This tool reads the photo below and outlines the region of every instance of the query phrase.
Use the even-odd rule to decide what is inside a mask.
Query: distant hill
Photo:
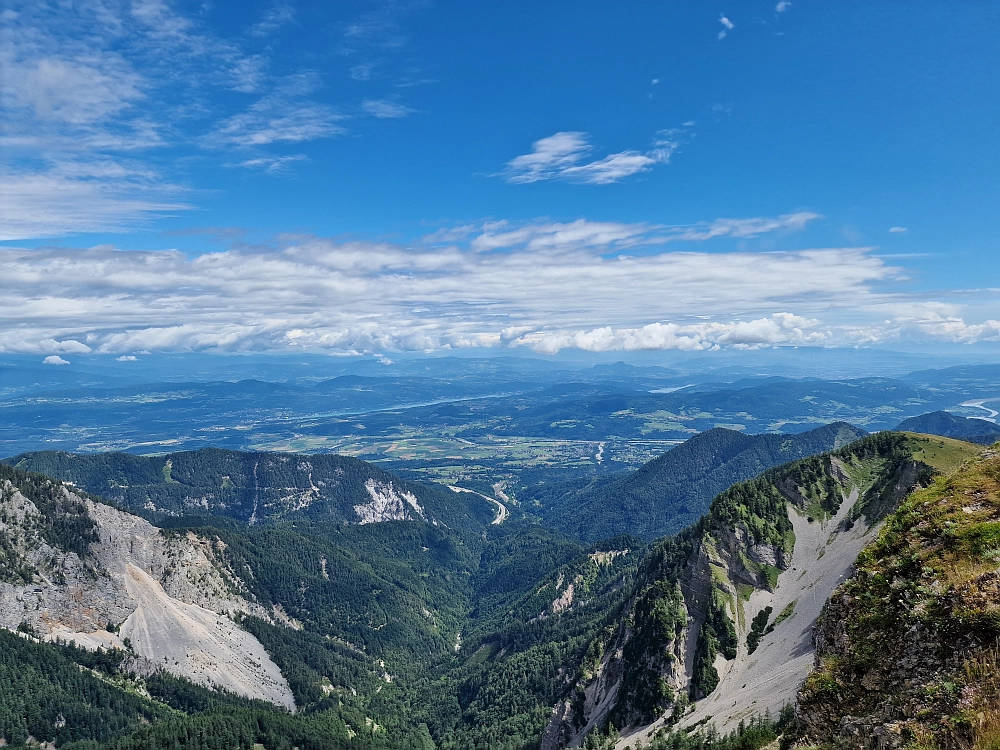
[[[253,525],[288,517],[308,518],[313,521],[358,524],[397,520],[421,520],[455,529],[477,532],[494,518],[496,507],[475,493],[453,493],[441,487],[409,482],[358,459],[336,455],[302,455],[282,453],[242,452],[210,448],[147,458],[126,453],[77,454],[55,451],[25,453],[3,461],[22,469],[54,477],[117,503],[121,507],[155,519],[200,516],[222,516]]]
[[[729,429],[717,428],[699,434],[622,478],[595,482],[583,488],[577,483],[566,485],[563,494],[547,489],[540,513],[548,525],[584,541],[594,541],[622,534],[631,534],[647,540],[674,533],[694,523],[707,511],[712,498],[733,484],[747,480],[776,465],[840,447],[865,435],[865,431],[842,421],[795,435],[779,434],[746,435]]]
[[[894,429],[902,431],[936,435],[958,439],[985,445],[991,445],[1000,439],[1000,426],[982,419],[968,418],[955,415],[945,411],[937,411],[906,419]]]

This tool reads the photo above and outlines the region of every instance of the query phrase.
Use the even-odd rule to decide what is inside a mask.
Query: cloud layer
[[[538,223],[520,227],[498,223],[454,230],[463,240],[441,244],[441,232],[418,245],[336,241],[315,237],[287,237],[274,249],[242,247],[191,257],[177,251],[133,252],[103,246],[86,250],[0,250],[0,274],[6,281],[0,313],[0,350],[59,356],[92,352],[125,355],[155,350],[322,350],[344,352],[523,346],[547,353],[570,347],[589,351],[767,346],[781,344],[847,345],[910,338],[967,342],[1000,338],[1000,322],[966,323],[957,307],[909,299],[883,289],[901,274],[865,248],[829,248],[784,252],[663,252],[659,245],[681,235],[700,238],[774,231],[805,218],[719,220],[691,229],[579,221],[566,224]]]

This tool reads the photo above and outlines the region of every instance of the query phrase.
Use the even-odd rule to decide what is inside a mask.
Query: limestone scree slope
[[[41,638],[74,641],[85,647],[115,646],[132,652],[135,671],[150,671],[160,668],[207,686],[214,686],[295,709],[290,687],[259,642],[229,617],[243,612],[270,620],[268,612],[242,595],[243,582],[222,564],[215,548],[220,542],[158,529],[140,518],[79,495],[64,484],[4,467],[0,483],[0,627],[31,631]]]

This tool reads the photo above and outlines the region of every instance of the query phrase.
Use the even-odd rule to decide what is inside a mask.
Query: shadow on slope
[[[746,435],[732,430],[717,428],[699,434],[625,477],[593,482],[581,488],[579,483],[536,489],[523,500],[537,500],[542,506],[541,515],[548,525],[573,537],[590,542],[623,534],[631,534],[648,540],[675,533],[696,522],[707,511],[712,498],[733,484],[747,480],[774,466],[840,447],[867,434],[862,430],[841,421],[803,433]]]

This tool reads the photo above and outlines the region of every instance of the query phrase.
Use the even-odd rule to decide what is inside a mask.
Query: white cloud
[[[778,13],[782,13],[792,6],[792,2],[788,0],[780,0],[775,7],[775,11]]]
[[[906,339],[941,340],[970,344],[982,341],[1000,341],[1000,320],[987,319],[980,323],[968,323],[954,306],[927,303],[911,305],[886,323],[893,328],[896,337]]]
[[[890,227],[888,231],[891,233],[903,233],[907,232],[907,228],[899,226]]]
[[[130,362],[137,361],[137,357],[133,355],[123,355],[116,358],[116,361],[125,362]]]
[[[516,157],[508,162],[506,173],[508,182],[517,183],[529,183],[551,178],[558,175],[560,171],[575,164],[591,149],[585,133],[577,132],[559,132],[551,136],[537,140],[532,145],[531,153]]]
[[[564,332],[532,332],[513,339],[513,343],[528,346],[541,353],[553,354],[565,348],[574,348],[594,352],[617,351],[664,350],[696,351],[714,349],[726,344],[735,348],[757,348],[765,346],[815,344],[829,337],[829,333],[818,331],[806,333],[804,329],[821,325],[819,320],[805,318],[787,313],[777,313],[771,316],[748,321],[681,324],[657,322],[640,327],[615,329],[606,327],[586,331]]]
[[[241,161],[231,166],[236,166],[254,169],[260,169],[267,173],[273,174],[285,171],[288,166],[293,163],[306,160],[308,158],[304,155],[291,155],[282,157],[274,157],[268,156],[258,157]]]
[[[482,232],[471,241],[471,248],[481,252],[500,249],[520,247],[530,250],[600,248],[607,252],[627,249],[642,245],[660,245],[678,241],[701,242],[724,237],[753,238],[767,233],[800,231],[811,221],[822,217],[812,212],[799,212],[776,217],[757,217],[742,219],[719,218],[713,221],[692,225],[668,227],[657,225],[586,221],[581,219],[570,223],[539,223],[514,227],[504,221],[482,226]],[[463,235],[452,237],[453,241],[467,237],[473,231],[473,227],[462,227]],[[441,235],[437,232],[434,239]]]
[[[644,154],[636,151],[626,151],[620,153],[608,155],[602,159],[583,165],[565,168],[560,174],[564,178],[589,184],[610,184],[637,173],[648,171],[656,164],[665,162],[667,158],[661,158],[655,152],[651,155]]]
[[[378,118],[403,118],[416,111],[398,103],[382,99],[384,100],[365,100],[362,104],[362,109],[366,112]]]
[[[753,238],[761,234],[779,231],[800,231],[811,221],[822,218],[818,213],[803,211],[776,217],[759,217],[743,219],[720,218],[712,222],[684,227],[676,227],[672,234],[668,235],[671,240],[704,241],[720,237]]]
[[[54,164],[44,171],[0,172],[0,240],[55,236],[71,233],[121,230],[143,224],[156,217],[189,209],[185,203],[155,198],[163,195],[168,186],[155,186],[123,169],[122,174],[95,178],[87,173],[94,170],[79,170],[80,164]]]
[[[351,78],[357,81],[368,81],[372,76],[373,71],[376,66],[372,63],[363,63],[350,67],[349,74]]]
[[[336,241],[309,236],[278,238],[275,248],[243,245],[237,236],[229,250],[192,256],[179,251],[122,251],[105,245],[84,250],[0,248],[0,350],[54,356],[93,352],[126,357],[149,351],[208,350],[242,351],[310,349],[345,355],[470,347],[529,347],[544,353],[572,347],[590,351],[737,348],[783,345],[852,345],[901,340],[974,342],[1000,340],[1000,322],[995,321],[996,292],[976,311],[963,304],[922,300],[886,289],[905,274],[868,248],[824,248],[785,252],[665,251],[676,245],[800,230],[818,215],[800,211],[777,217],[728,218],[682,226],[587,221],[518,223],[499,221],[444,229],[413,245]]]
[[[727,35],[728,31],[732,30],[736,26],[729,18],[724,15],[721,15],[719,21],[723,25],[723,30],[718,33],[718,39],[724,39]]]
[[[329,137],[347,132],[337,123],[347,118],[328,106],[302,99],[317,86],[310,76],[298,75],[288,78],[279,89],[261,98],[242,113],[226,118],[204,141],[205,145],[216,146],[234,145],[241,147],[256,147],[277,143],[295,143]]]
[[[43,351],[65,353],[88,353],[92,351],[91,347],[78,341],[71,339],[61,341],[57,341],[53,339],[47,339],[39,342],[39,349]]]
[[[659,247],[691,229],[581,221],[520,226],[499,222],[478,228],[462,228],[463,244],[401,246],[388,243],[338,242],[312,237],[288,238],[281,247],[268,251],[241,247],[190,257],[178,251],[121,251],[113,248],[30,250],[0,248],[0,275],[6,283],[0,294],[0,350],[49,354],[93,351],[119,356],[159,350],[323,350],[339,353],[529,345],[543,352],[571,346],[585,349],[700,348],[857,340],[857,333],[841,334],[835,319],[867,305],[880,317],[887,298],[874,285],[893,280],[899,273],[865,248],[823,249],[784,253],[663,252]],[[722,221],[732,235],[781,230],[800,219]],[[698,236],[718,236],[708,221]]]
[[[629,150],[615,153],[587,163],[579,163],[593,150],[586,133],[571,131],[561,132],[534,142],[530,153],[516,157],[507,163],[503,175],[508,182],[517,184],[530,183],[552,179],[560,179],[587,184],[610,184],[635,174],[648,171],[656,164],[667,163],[680,145],[680,129],[658,131],[653,142],[654,149],[644,152]]]
[[[211,32],[196,14],[187,17],[166,0],[133,0],[126,2],[95,0],[78,3],[24,3],[4,16],[0,31],[0,106],[5,116],[0,142],[5,164],[0,180],[0,234],[4,239],[57,236],[75,232],[118,231],[138,226],[161,214],[190,208],[176,198],[182,191],[152,166],[156,149],[194,143],[215,148],[242,149],[328,137],[342,132],[339,113],[309,98],[318,83],[306,74],[277,77],[270,73],[269,48],[259,53],[246,50],[253,37],[269,34],[295,19],[292,7],[278,1],[246,35],[231,41]],[[276,171],[285,158],[256,152],[260,168]],[[255,94],[256,102],[247,107],[240,94]]]
[[[44,358],[43,361],[44,364],[53,365],[67,365],[71,363],[58,355],[51,355]]]
[[[261,20],[251,28],[251,34],[262,37],[271,35],[287,24],[291,23],[295,18],[295,10],[293,6],[283,3],[279,3],[267,11]]]
[[[624,224],[609,222],[592,222],[581,219],[570,223],[555,223],[535,224],[514,228],[506,223],[494,224],[487,227],[469,243],[472,249],[479,252],[501,249],[522,248],[532,251],[564,251],[582,248],[599,248],[604,249],[630,247],[640,243],[644,244],[643,239],[648,237],[651,226],[640,224]]]

